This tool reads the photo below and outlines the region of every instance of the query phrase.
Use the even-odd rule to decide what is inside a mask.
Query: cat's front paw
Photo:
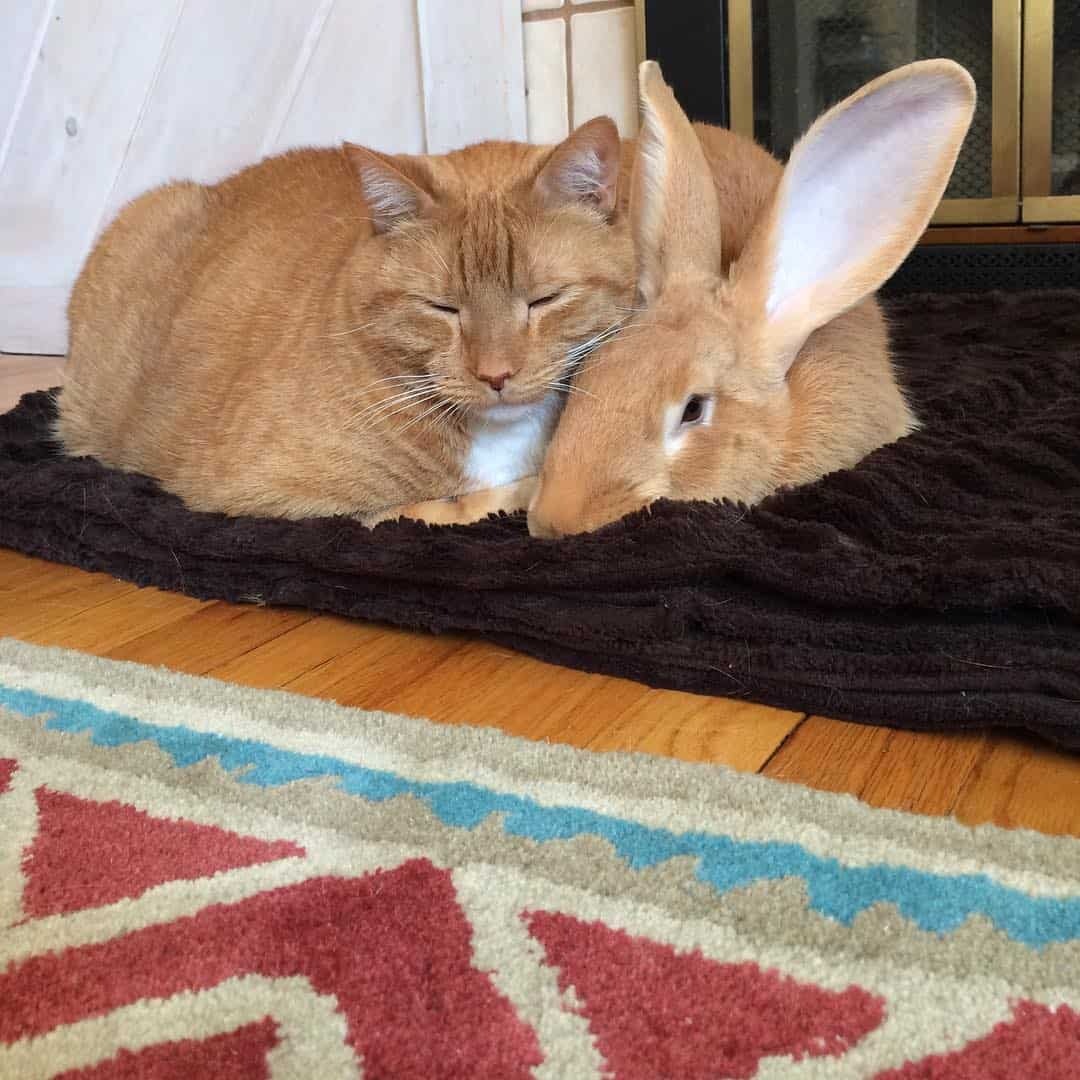
[[[406,518],[432,524],[468,524],[501,512],[511,513],[527,509],[537,485],[537,477],[529,477],[495,488],[446,498],[422,501],[388,508],[363,516],[362,521],[370,527],[384,521]]]

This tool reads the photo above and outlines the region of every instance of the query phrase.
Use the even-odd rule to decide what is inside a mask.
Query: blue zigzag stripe
[[[849,867],[788,842],[753,842],[705,832],[677,833],[574,807],[545,807],[525,797],[502,793],[466,782],[436,783],[412,780],[388,771],[366,768],[326,755],[293,752],[262,742],[203,733],[186,728],[154,725],[80,701],[65,700],[0,685],[0,704],[24,715],[48,715],[46,727],[71,734],[85,732],[100,746],[118,746],[149,739],[183,768],[213,756],[241,782],[272,788],[299,779],[336,776],[347,793],[376,802],[408,793],[424,801],[444,824],[470,830],[493,814],[502,814],[504,831],[543,842],[592,834],[606,839],[633,868],[649,867],[680,855],[698,859],[698,877],[721,892],[759,880],[798,877],[806,882],[811,908],[845,924],[876,902],[890,902],[923,929],[945,934],[973,915],[984,915],[1012,938],[1033,947],[1080,937],[1080,896],[1061,899],[1032,897],[980,874],[945,876],[896,865]]]

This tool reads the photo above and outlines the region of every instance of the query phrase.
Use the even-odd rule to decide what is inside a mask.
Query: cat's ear
[[[403,158],[397,158],[346,142],[343,149],[357,175],[369,212],[375,233],[384,233],[403,222],[417,217],[428,211],[435,204],[432,196],[422,185],[423,177],[418,164]]]
[[[565,140],[554,149],[535,180],[535,191],[545,205],[551,207],[582,203],[595,208],[608,217],[614,212],[616,204],[620,162],[621,142],[616,125],[610,118],[601,116],[589,121],[579,127]]]

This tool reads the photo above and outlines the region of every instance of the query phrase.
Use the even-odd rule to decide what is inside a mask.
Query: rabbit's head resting
[[[877,79],[821,116],[796,146],[777,186],[773,170],[763,175],[768,194],[743,248],[724,275],[718,191],[700,140],[652,61],[640,68],[642,120],[631,193],[631,217],[637,260],[639,314],[587,360],[548,450],[528,518],[531,533],[548,537],[590,531],[661,498],[757,501],[782,485],[805,482],[856,462],[868,452],[911,431],[916,424],[893,375],[882,316],[872,295],[911,250],[940,200],[972,117],[976,92],[968,72],[949,60],[916,62]]]

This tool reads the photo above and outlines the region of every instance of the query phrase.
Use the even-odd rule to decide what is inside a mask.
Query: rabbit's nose
[[[588,532],[609,518],[594,522],[595,496],[579,469],[568,473],[560,470],[553,475],[547,471],[546,467],[529,506],[528,523],[530,534],[535,537],[556,539]]]
[[[587,515],[582,512],[572,512],[571,509],[552,500],[540,500],[530,508],[528,516],[528,526],[530,535],[537,538],[558,539],[587,532],[596,527],[590,524]]]
[[[557,529],[554,524],[541,518],[530,512],[528,519],[528,527],[530,535],[535,538],[552,539],[556,539],[561,538],[564,534]]]

